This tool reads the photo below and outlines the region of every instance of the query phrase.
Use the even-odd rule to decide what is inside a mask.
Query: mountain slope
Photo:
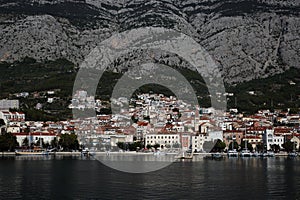
[[[256,78],[269,76],[273,74],[282,72],[291,67],[299,67],[300,55],[300,1],[258,0],[205,0],[201,1],[191,0],[184,1],[176,0],[117,0],[59,0],[55,1],[39,0],[0,0],[0,59],[7,61],[19,60],[23,57],[27,56],[42,60],[54,60],[58,58],[66,58],[76,63],[80,63],[89,52],[102,41],[115,33],[136,28],[150,26],[170,28],[183,32],[196,40],[213,56],[223,73],[226,82],[230,83],[251,80]],[[182,65],[182,61],[171,55],[168,59],[176,66]]]

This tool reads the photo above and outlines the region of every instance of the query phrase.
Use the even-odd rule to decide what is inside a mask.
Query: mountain
[[[219,66],[227,83],[241,82],[264,77],[283,72],[291,67],[300,67],[300,0],[294,0],[287,1],[281,0],[165,0],[58,0],[54,1],[42,0],[0,0],[0,60],[9,62],[19,60],[25,56],[32,57],[38,60],[54,60],[60,58],[65,58],[77,64],[81,62],[88,53],[102,41],[116,33],[136,28],[150,26],[170,28],[180,31],[190,36],[207,50],[213,57]],[[174,55],[167,56],[156,56],[155,61],[183,67],[189,65]],[[137,61],[128,62],[128,58],[121,58],[113,67],[120,71],[138,63]],[[133,58],[138,59],[140,55],[137,55]]]

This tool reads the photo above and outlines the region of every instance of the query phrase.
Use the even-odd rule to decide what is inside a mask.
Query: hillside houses
[[[224,142],[226,146],[225,150],[229,149],[229,145],[234,142],[241,146],[246,140],[255,149],[259,146],[266,146],[267,149],[271,149],[273,145],[279,145],[282,149],[282,145],[287,141],[292,141],[296,142],[299,148],[299,115],[287,112],[263,110],[253,115],[246,116],[242,114],[229,112],[220,114],[212,108],[201,108],[197,106],[190,105],[178,100],[174,97],[169,97],[159,94],[139,94],[136,99],[130,99],[122,98],[113,100],[115,103],[124,105],[129,102],[128,110],[122,108],[119,113],[113,114],[103,114],[88,118],[80,119],[76,119],[57,122],[48,121],[44,122],[40,121],[26,121],[24,112],[0,111],[0,117],[4,122],[1,127],[2,132],[9,132],[16,136],[20,146],[25,138],[35,143],[40,139],[50,144],[54,138],[58,139],[63,134],[77,134],[80,144],[84,146],[98,150],[116,149],[119,143],[128,143],[141,142],[145,148],[156,145],[160,148],[167,149],[181,148],[197,152],[208,151],[205,144],[209,143],[213,144],[218,140]],[[83,103],[88,100],[90,105],[91,100],[83,90],[77,94],[76,98]]]

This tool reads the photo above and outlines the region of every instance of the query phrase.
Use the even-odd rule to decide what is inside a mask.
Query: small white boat
[[[236,149],[232,149],[234,150],[228,150],[227,154],[229,158],[230,157],[238,157],[238,151],[237,153]]]
[[[193,159],[193,153],[189,153],[183,151],[178,155],[174,157],[177,159]]]
[[[167,154],[165,152],[157,151],[152,154],[155,156],[163,156]]]
[[[258,157],[259,155],[259,153],[258,152],[254,152],[250,155],[253,157]]]
[[[220,153],[214,153],[212,154],[211,154],[213,159],[219,159],[223,158],[223,155]]]
[[[293,151],[289,153],[288,152],[288,157],[293,158],[297,157],[298,155],[298,153],[296,151],[296,144],[297,143],[293,142]],[[294,138],[294,133],[293,136]]]
[[[82,150],[81,153],[81,154],[85,156],[85,155],[89,155],[89,151],[88,148],[86,148]]]
[[[273,151],[270,151],[266,152],[260,153],[260,157],[275,157],[275,153]]]
[[[248,150],[242,150],[240,155],[242,156],[240,157],[251,157],[251,152]]]
[[[297,152],[290,152],[289,154],[288,152],[288,157],[293,158],[297,157],[298,156]]]
[[[268,151],[267,154],[268,157],[275,157],[275,153],[272,151]]]

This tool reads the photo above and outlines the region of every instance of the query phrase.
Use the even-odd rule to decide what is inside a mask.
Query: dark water
[[[83,160],[79,157],[63,157],[54,159],[50,158],[42,160],[38,158],[23,158],[25,159],[1,157],[0,160],[0,199],[112,199],[300,199],[300,158],[295,159],[281,158],[272,158],[262,159],[258,158],[240,159],[226,159],[221,161],[211,160],[202,160],[198,162],[177,162],[159,171],[143,174],[130,174],[113,170],[103,165],[99,161],[93,160]]]

